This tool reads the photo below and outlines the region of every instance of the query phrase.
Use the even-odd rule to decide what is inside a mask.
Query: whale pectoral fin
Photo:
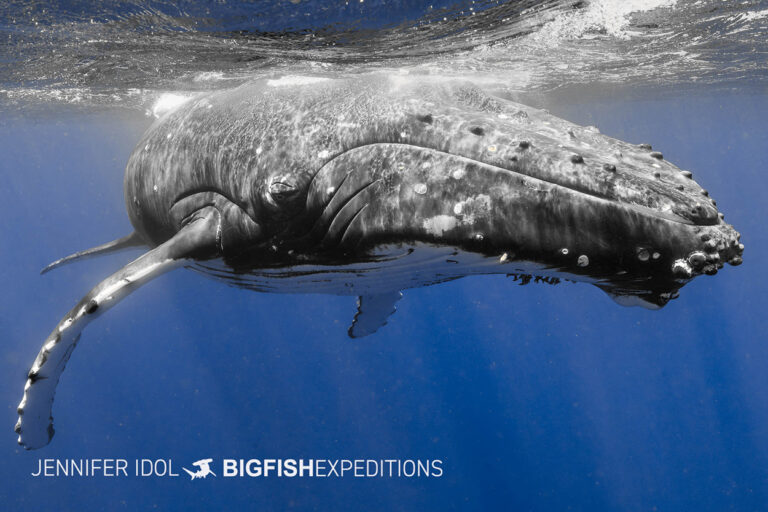
[[[18,443],[28,449],[39,448],[49,443],[54,433],[51,410],[57,383],[62,372],[86,325],[143,284],[164,273],[188,262],[191,257],[212,257],[218,250],[217,236],[220,222],[218,211],[209,207],[200,211],[172,238],[141,256],[104,280],[94,288],[71,310],[64,317],[46,340],[29,372],[23,397],[18,407],[19,418],[14,430],[19,434]]]
[[[372,334],[387,323],[387,319],[396,311],[396,302],[402,298],[402,291],[391,292],[373,295],[366,295],[358,297],[357,308],[358,308],[352,323],[348,330],[348,335],[352,338],[359,338]]]
[[[134,232],[124,237],[108,242],[104,244],[75,253],[59,259],[51,263],[42,269],[40,273],[44,274],[60,266],[80,260],[92,257],[116,252],[135,247],[147,245],[138,233]]]

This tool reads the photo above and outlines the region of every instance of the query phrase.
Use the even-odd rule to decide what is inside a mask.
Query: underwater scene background
[[[764,510],[768,501],[768,367],[766,292],[768,129],[768,4],[761,2],[638,0],[626,1],[331,2],[286,0],[258,2],[6,2],[0,8],[0,302],[3,338],[0,379],[5,434],[0,436],[0,498],[6,510],[198,510],[242,508],[324,510]],[[352,341],[345,334],[356,309],[353,296],[259,294],[229,287],[186,270],[175,271],[143,287],[87,330],[61,381],[54,408],[57,434],[50,446],[29,453],[17,445],[13,425],[26,374],[42,342],[61,316],[95,283],[138,255],[138,251],[95,259],[39,276],[39,270],[52,260],[130,232],[122,195],[124,165],[133,147],[156,116],[193,95],[260,77],[345,77],[376,72],[466,78],[498,94],[632,143],[650,143],[710,191],[746,246],[743,265],[694,280],[662,311],[618,307],[596,287],[573,283],[525,285],[498,276],[476,277],[406,291],[388,325],[372,336]],[[205,457],[224,458],[418,459],[442,461],[442,475],[428,478],[210,478],[192,481],[180,470]],[[40,459],[171,459],[179,477],[33,477]]]

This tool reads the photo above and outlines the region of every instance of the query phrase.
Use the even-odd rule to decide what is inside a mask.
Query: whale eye
[[[263,197],[265,206],[272,211],[277,212],[289,213],[296,206],[301,203],[302,193],[302,188],[299,183],[296,176],[288,174],[274,176],[270,179],[267,186],[263,190]]]
[[[278,203],[287,201],[299,191],[293,183],[288,183],[284,181],[273,181],[269,186],[269,193],[273,200]]]

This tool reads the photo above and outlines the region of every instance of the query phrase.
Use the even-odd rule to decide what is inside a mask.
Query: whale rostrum
[[[405,289],[448,281],[474,274],[504,274],[523,284],[533,280],[556,284],[561,278],[592,283],[622,304],[659,308],[677,296],[679,288],[699,274],[714,274],[726,264],[740,265],[743,249],[739,234],[724,220],[713,199],[692,178],[646,144],[633,145],[568,122],[542,111],[489,94],[472,84],[435,79],[376,75],[349,79],[261,80],[194,98],[154,122],[128,159],[124,185],[126,205],[134,233],[52,263],[44,271],[72,261],[143,244],[150,250],[97,285],[60,322],[46,340],[30,371],[18,412],[19,443],[30,449],[46,445],[53,435],[52,405],[55,387],[84,327],[140,285],[181,265],[236,286],[266,292],[358,295],[358,309],[348,333],[352,337],[368,336],[386,323]]]

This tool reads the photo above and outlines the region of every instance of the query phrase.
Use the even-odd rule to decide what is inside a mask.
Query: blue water
[[[554,114],[631,142],[650,142],[709,189],[747,247],[743,266],[693,280],[663,311],[618,307],[596,288],[585,284],[521,286],[503,277],[472,278],[407,292],[386,328],[367,338],[351,341],[345,334],[356,308],[352,297],[262,294],[227,287],[186,270],[174,271],[139,290],[87,329],[61,380],[54,409],[57,431],[51,446],[29,453],[18,447],[12,430],[26,372],[42,341],[61,316],[95,283],[140,253],[116,255],[69,266],[42,277],[37,272],[52,259],[131,231],[122,200],[122,172],[128,154],[151,119],[135,113],[58,110],[32,115],[11,114],[0,119],[0,216],[0,279],[3,341],[1,378],[0,497],[4,510],[585,510],[764,510],[768,501],[768,365],[766,291],[768,130],[768,96],[764,90],[718,92],[690,89],[680,94],[622,90],[563,94],[540,99]],[[220,475],[191,482],[180,468],[206,457],[223,458],[386,458],[442,460],[443,475],[438,478],[225,478]],[[39,458],[170,458],[179,477],[34,478]]]
[[[763,0],[646,1],[662,7],[626,14],[623,2],[546,0],[420,1],[414,0],[217,2],[134,0],[103,2],[10,0],[0,5],[0,355],[0,510],[81,510],[586,511],[768,511],[768,257],[768,129],[768,42],[768,4]],[[141,253],[137,251],[86,261],[40,276],[40,268],[60,257],[131,232],[121,192],[124,168],[131,150],[154,118],[145,114],[165,92],[184,94],[236,85],[251,78],[303,74],[346,77],[371,70],[469,78],[512,98],[634,144],[647,141],[709,191],[745,243],[744,264],[692,280],[667,307],[659,311],[620,307],[588,284],[519,284],[501,276],[472,278],[406,291],[388,325],[368,338],[352,340],[345,334],[356,310],[354,297],[264,294],[231,288],[182,268],[147,284],[86,329],[60,382],[53,411],[57,433],[50,446],[29,453],[18,447],[13,427],[27,372],[50,329],[91,287]],[[428,478],[226,478],[221,471],[222,459],[439,459],[443,474]],[[34,477],[41,459],[124,458],[130,463],[128,477]],[[170,460],[176,477],[133,475],[134,459]],[[210,457],[217,476],[191,482],[181,468]]]

